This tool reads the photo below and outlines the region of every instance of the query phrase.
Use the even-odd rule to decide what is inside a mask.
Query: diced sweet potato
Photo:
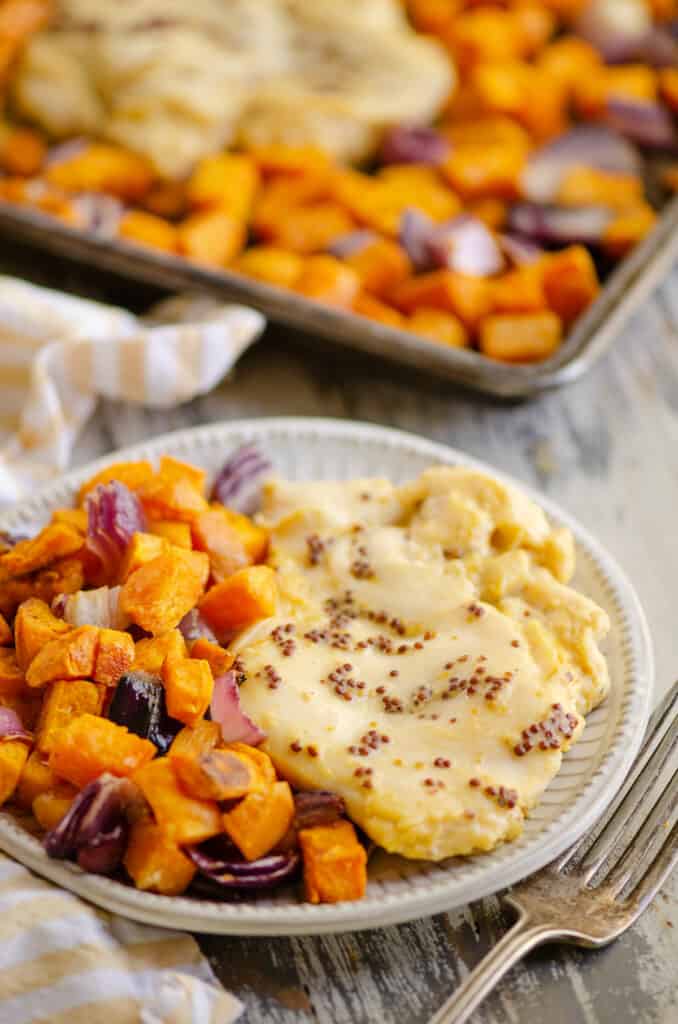
[[[83,543],[81,534],[66,523],[55,523],[47,526],[34,537],[20,542],[0,556],[0,581],[34,572],[59,560],[73,554],[81,548]]]
[[[12,128],[1,141],[0,148],[0,165],[5,172],[11,175],[30,177],[37,175],[43,164],[46,153],[46,144],[43,138],[32,130],[24,128]]]
[[[392,302],[406,313],[412,313],[421,307],[437,309],[454,314],[468,330],[474,331],[481,320],[492,310],[492,283],[483,278],[467,276],[445,269],[415,276],[403,282],[393,291]]]
[[[186,757],[198,757],[206,754],[221,743],[222,739],[221,729],[218,723],[212,721],[202,720],[193,727],[185,727],[177,734],[169,750],[169,757],[181,756]]]
[[[37,598],[30,598],[19,606],[15,619],[14,627],[17,661],[24,672],[27,670],[33,659],[46,644],[67,634],[72,631],[72,626],[53,614],[47,603]]]
[[[139,490],[154,474],[154,469],[150,462],[146,460],[141,461],[117,463],[106,466],[83,484],[78,493],[78,504],[82,504],[87,494],[100,484],[105,484],[115,480],[123,484],[133,491]]]
[[[556,80],[571,94],[577,83],[591,75],[597,74],[603,64],[598,52],[591,44],[576,36],[562,36],[545,48],[539,56],[537,62],[540,67]]]
[[[405,322],[403,316],[391,306],[377,299],[372,295],[364,291],[359,293],[353,304],[353,311],[359,315],[391,327],[399,329],[404,328]]]
[[[32,813],[42,828],[46,831],[50,831],[58,825],[70,808],[77,794],[77,789],[65,783],[58,783],[54,788],[37,795],[32,804]]]
[[[15,795],[16,802],[22,807],[30,809],[36,797],[41,794],[49,791],[55,787],[56,780],[47,760],[38,750],[32,750],[23,768]]]
[[[303,260],[299,253],[290,251],[277,246],[269,245],[261,245],[248,248],[240,256],[233,266],[235,270],[249,277],[283,288],[293,288],[301,272],[303,265]]]
[[[137,569],[163,554],[167,552],[167,541],[160,536],[149,532],[135,532],[128,544],[120,567],[119,580],[124,583]]]
[[[178,251],[190,260],[204,264],[219,267],[225,266],[237,257],[245,245],[247,234],[246,222],[225,209],[216,209],[205,210],[191,215],[180,224],[177,231]]]
[[[197,516],[192,525],[193,547],[208,554],[212,577],[219,582],[249,564],[251,560],[237,531],[232,527],[227,510],[223,506],[215,505],[208,508]]]
[[[490,196],[470,201],[465,205],[468,213],[484,223],[493,231],[499,231],[504,227],[507,217],[507,204],[504,200]]]
[[[229,650],[200,636],[191,646],[189,655],[193,658],[204,659],[209,665],[215,679],[221,675],[225,674],[232,666],[234,661],[234,656]]]
[[[603,237],[603,245],[606,251],[615,258],[622,258],[652,230],[657,220],[657,215],[653,208],[646,201],[641,201],[619,211],[612,221],[606,227]]]
[[[16,788],[30,752],[30,744],[22,740],[1,740],[0,745],[0,807],[12,796]]]
[[[610,99],[615,98],[626,100],[651,102],[657,99],[658,85],[657,72],[652,68],[642,64],[632,64],[628,63],[614,67],[602,66],[595,72],[578,79],[574,88],[574,98],[577,111],[582,117],[593,118],[598,117],[604,113]]]
[[[451,347],[462,348],[469,344],[468,334],[460,320],[452,314],[439,310],[422,307],[414,312],[407,322],[407,329],[428,339]]]
[[[168,521],[155,521],[150,523],[149,528],[150,533],[164,539],[170,543],[189,550],[192,548],[192,542],[190,525],[186,523],[167,520]]]
[[[50,757],[50,766],[56,775],[81,788],[103,773],[108,772],[121,777],[133,775],[158,753],[153,743],[132,733],[125,728],[106,719],[89,713],[83,713],[59,730],[54,740]]]
[[[157,823],[178,844],[199,843],[223,831],[220,813],[216,802],[200,800],[188,796],[181,788],[173,766],[173,759],[164,757],[155,760],[141,768],[133,775],[134,781],[138,784],[152,809]]]
[[[355,222],[343,206],[336,202],[325,200],[305,206],[300,206],[292,210],[281,207],[275,219],[269,217],[265,238],[284,249],[306,255],[323,252],[332,241],[349,233],[355,228]]]
[[[635,175],[608,172],[594,168],[581,166],[571,168],[565,175],[561,183],[556,197],[558,202],[567,205],[601,204],[622,210],[629,206],[639,202],[643,199],[644,191],[642,179]]]
[[[367,859],[366,852],[359,842],[353,824],[342,819],[329,825],[303,829],[299,833],[299,842],[302,852],[304,881],[306,898],[312,903],[333,903],[348,900],[358,900],[364,896],[367,883],[366,863]]]
[[[54,164],[47,169],[46,178],[49,183],[72,192],[92,191],[109,193],[132,202],[140,200],[151,186],[155,176],[150,164],[142,157],[122,148],[102,143],[92,143],[84,150],[67,159]]]
[[[238,535],[246,551],[251,562],[256,563],[264,559],[268,548],[269,538],[267,530],[254,523],[252,519],[231,509],[225,508],[225,517],[230,526]],[[215,507],[224,508],[217,503]]]
[[[96,657],[93,677],[96,682],[109,687],[116,685],[120,677],[131,668],[135,655],[135,643],[128,632],[102,628],[99,633],[99,644]]]
[[[275,768],[269,755],[264,751],[259,748],[255,747],[239,742],[232,742],[227,745],[227,749],[234,752],[250,760],[258,772],[265,786],[275,783],[277,779]]]
[[[294,817],[294,801],[288,782],[275,782],[269,789],[251,792],[232,809],[223,815],[223,827],[243,855],[248,860],[255,860],[269,852],[286,834]]]
[[[468,200],[476,200],[486,198],[516,199],[519,195],[521,175],[525,165],[526,152],[520,147],[513,147],[502,144],[496,145],[466,144],[454,148],[443,166],[444,172],[453,188],[463,197]]]
[[[674,113],[678,113],[678,68],[665,68],[660,71],[660,88],[662,96],[664,100]]]
[[[492,284],[493,306],[493,311],[499,313],[519,313],[540,312],[546,310],[548,306],[543,284],[543,265],[541,260],[532,264],[528,264],[508,272],[493,280]]]
[[[183,182],[175,181],[161,181],[155,183],[143,199],[143,206],[149,212],[166,220],[174,220],[182,216],[186,209],[186,201],[185,186]]]
[[[345,261],[360,277],[362,289],[382,299],[388,296],[394,287],[410,275],[411,269],[410,261],[401,246],[389,239],[379,239],[347,257]]]
[[[231,751],[214,749],[197,757],[175,754],[172,759],[175,771],[182,787],[188,795],[199,799],[220,801],[241,798],[257,787],[257,774],[249,760]]]
[[[154,892],[167,896],[178,896],[188,888],[196,872],[196,868],[180,849],[176,842],[161,827],[149,820],[141,820],[132,827],[123,863],[135,886],[141,890]]]
[[[219,209],[232,215],[240,222],[245,222],[249,216],[253,202],[259,186],[259,172],[253,157],[247,154],[224,153],[205,158],[199,162],[186,184],[186,199],[191,206],[201,209]]]
[[[307,298],[341,308],[350,308],[360,289],[360,280],[355,271],[330,255],[316,255],[308,258],[295,285],[295,291]]]
[[[153,638],[145,638],[137,642],[135,647],[133,667],[134,671],[145,671],[155,675],[160,675],[166,658],[170,656],[175,657],[186,657],[186,645],[183,637],[179,630],[174,629]]]
[[[292,145],[271,143],[262,145],[250,146],[248,152],[264,175],[280,175],[304,178],[310,175],[316,177],[321,174],[329,176],[331,172],[331,163],[327,152],[320,147],[312,145]]]
[[[262,239],[271,240],[279,233],[282,218],[295,216],[298,210],[310,203],[314,203],[331,197],[330,180],[324,172],[320,175],[310,174],[300,177],[287,176],[273,180],[265,185],[258,196],[251,216],[251,227],[255,234]]]
[[[24,671],[19,666],[15,650],[11,648],[0,648],[0,697],[16,697],[24,694],[27,688]]]
[[[208,662],[202,659],[170,657],[164,661],[162,673],[168,711],[170,716],[187,725],[195,725],[204,715],[210,703],[214,684],[212,673]]]
[[[259,620],[273,615],[275,611],[277,590],[275,574],[269,567],[261,565],[250,567],[240,570],[227,579],[212,586],[200,602],[200,611],[217,634],[242,628]]]
[[[6,620],[2,614],[0,614],[0,646],[11,646],[14,642],[11,630]]]
[[[179,247],[179,234],[176,227],[168,221],[147,211],[141,210],[129,210],[121,217],[118,227],[118,234],[123,240],[165,252],[176,253]]]
[[[505,315],[494,315],[486,318],[481,325],[479,343],[480,351],[488,357],[499,361],[520,363],[546,359],[558,348],[562,335],[562,324],[560,318],[551,312]]]
[[[88,527],[88,517],[86,508],[64,508],[55,510],[52,515],[52,523],[65,523],[71,526],[85,537]]]
[[[201,492],[189,478],[158,473],[151,478],[140,488],[139,493],[146,515],[152,520],[171,520],[189,523],[208,506]]]
[[[173,547],[170,551],[149,562],[134,572],[125,583],[120,594],[119,608],[135,623],[143,629],[155,635],[164,633],[176,627],[187,612],[197,604],[203,591],[209,572],[209,560],[206,554]]]
[[[198,493],[204,496],[206,488],[207,475],[206,470],[192,464],[165,454],[160,457],[159,475],[165,479],[190,483]]]
[[[57,680],[66,680],[88,678],[93,676],[99,642],[99,630],[92,626],[83,626],[71,631],[62,637],[49,641],[33,658],[26,673],[26,681],[30,687],[40,687]]]
[[[447,26],[449,34],[446,38],[462,68],[466,70],[481,61],[503,61],[525,57],[530,51],[526,44],[524,33],[513,11],[508,11],[483,6],[458,14]]]
[[[41,754],[49,754],[52,750],[59,732],[73,720],[83,714],[100,715],[103,704],[105,691],[103,687],[85,680],[56,681],[47,688],[35,733],[36,745]]]
[[[543,285],[549,307],[568,324],[578,317],[596,297],[599,291],[599,284],[595,265],[589,251],[582,246],[571,246],[552,255],[545,264],[543,274]]]

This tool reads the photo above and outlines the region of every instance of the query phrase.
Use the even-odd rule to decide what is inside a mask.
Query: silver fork
[[[431,1019],[429,1024],[463,1024],[513,964],[537,946],[556,941],[597,949],[616,939],[639,918],[678,862],[678,681],[651,716],[643,745],[622,788],[594,828],[555,861],[502,896],[504,902],[517,912],[517,921]]]

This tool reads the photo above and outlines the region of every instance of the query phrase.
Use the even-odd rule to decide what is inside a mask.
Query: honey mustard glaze
[[[268,733],[265,746],[283,775],[302,788],[330,789],[344,796],[350,816],[372,840],[391,852],[414,858],[434,859],[486,850],[520,835],[524,819],[560,768],[563,753],[582,733],[585,715],[605,697],[609,684],[607,666],[598,646],[609,626],[606,612],[568,585],[574,570],[574,545],[568,530],[552,528],[539,508],[519,492],[470,468],[435,468],[399,488],[382,479],[297,484],[274,480],[267,486],[262,518],[272,531],[270,563],[277,571],[280,591],[279,614],[236,640],[242,707]]]

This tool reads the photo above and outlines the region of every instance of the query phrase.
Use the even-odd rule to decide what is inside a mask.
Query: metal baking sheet
[[[574,327],[558,351],[549,360],[529,365],[510,365],[492,361],[471,350],[457,349],[431,342],[403,330],[391,328],[349,313],[333,310],[282,289],[266,285],[234,273],[200,267],[176,257],[68,227],[43,214],[27,208],[0,203],[0,233],[104,271],[171,290],[198,290],[258,308],[273,322],[284,324],[310,334],[402,364],[407,365],[487,394],[509,398],[526,397],[569,383],[588,370],[607,348],[624,323],[668,273],[678,258],[678,196],[666,205],[654,229],[609,276],[599,296]]]

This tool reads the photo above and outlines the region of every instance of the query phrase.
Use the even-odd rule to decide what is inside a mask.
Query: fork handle
[[[527,915],[522,915],[511,928],[467,977],[431,1019],[428,1024],[463,1024],[509,969],[532,949],[544,943],[559,937],[561,933],[556,929],[546,925],[532,924]]]

